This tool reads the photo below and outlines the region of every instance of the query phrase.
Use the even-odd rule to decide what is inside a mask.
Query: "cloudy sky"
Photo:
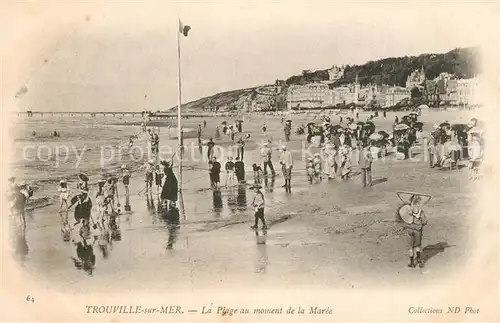
[[[222,91],[270,83],[277,78],[285,78],[306,69],[312,70],[329,67],[333,64],[353,64],[390,56],[415,55],[427,52],[446,52],[456,47],[481,45],[487,37],[487,32],[490,28],[496,11],[492,5],[454,4],[409,4],[354,2],[349,4],[323,1],[221,2],[160,5],[160,2],[137,2],[125,4],[106,2],[75,5],[63,4],[18,4],[5,7],[1,19],[4,86],[4,97],[13,97],[18,88],[25,84],[29,90],[21,99],[15,100],[16,109],[25,110],[85,111],[162,110],[177,105],[177,16],[192,27],[189,36],[181,39],[182,59],[183,101],[186,102]]]

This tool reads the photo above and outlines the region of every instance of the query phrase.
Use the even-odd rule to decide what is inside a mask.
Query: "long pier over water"
[[[97,112],[79,111],[57,111],[53,112],[49,111],[22,111],[20,112],[11,112],[19,117],[58,117],[62,118],[67,117],[87,117],[91,118],[104,117],[137,117],[153,119],[177,119],[177,112],[153,112],[139,111],[141,112],[133,111],[108,111]],[[213,117],[228,116],[230,113],[219,113],[201,112],[197,113],[189,112],[182,112],[182,118],[205,117]]]

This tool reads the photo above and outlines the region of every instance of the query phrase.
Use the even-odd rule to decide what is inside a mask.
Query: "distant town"
[[[405,87],[392,85],[370,83],[366,85],[361,85],[357,76],[353,83],[346,85],[332,87],[333,84],[344,76],[344,66],[334,66],[328,70],[329,80],[314,82],[302,85],[286,85],[285,81],[277,80],[275,85],[258,88],[256,92],[261,95],[248,99],[245,103],[244,108],[247,112],[271,110],[282,110],[321,109],[350,107],[354,106],[374,109],[381,108],[394,108],[400,106],[407,106],[413,103],[426,104],[430,107],[454,106],[461,107],[476,106],[480,104],[478,96],[479,80],[478,76],[468,79],[459,79],[450,73],[442,73],[434,79],[427,78],[423,67],[412,72],[407,78]]]

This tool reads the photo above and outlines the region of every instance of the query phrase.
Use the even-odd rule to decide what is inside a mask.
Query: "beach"
[[[147,141],[135,119],[122,126],[123,120],[79,118],[62,119],[19,120],[15,127],[15,158],[12,164],[16,177],[28,181],[35,189],[34,198],[48,198],[52,204],[29,211],[27,222],[26,241],[30,251],[17,257],[25,270],[38,277],[48,288],[79,293],[126,289],[190,288],[194,289],[284,287],[288,284],[318,288],[373,288],[388,283],[395,287],[413,282],[421,286],[441,281],[463,265],[470,249],[469,232],[473,222],[471,211],[477,182],[468,182],[466,167],[450,171],[430,169],[423,150],[415,149],[415,159],[396,161],[393,155],[373,162],[374,187],[362,188],[357,165],[353,162],[353,176],[345,181],[324,181],[312,185],[307,182],[303,152],[305,135],[299,136],[293,132],[288,147],[293,153],[292,194],[285,194],[282,176],[268,178],[263,190],[266,200],[266,219],[271,226],[267,232],[249,230],[253,220],[253,210],[250,205],[253,194],[247,184],[223,189],[218,195],[210,189],[207,162],[199,156],[196,139],[187,138],[183,177],[185,216],[177,227],[162,218],[156,193],[151,201],[144,196],[144,172],[139,168],[149,159]],[[95,184],[102,175],[117,173],[123,163],[132,171],[130,194],[131,212],[122,211],[118,218],[120,239],[107,246],[105,253],[98,243],[92,248],[97,261],[91,275],[76,268],[71,258],[75,254],[74,245],[61,239],[57,187],[60,179],[67,178],[73,191],[79,172],[90,177],[90,197],[95,195]],[[404,232],[394,220],[396,211],[401,202],[396,195],[396,191],[413,191],[431,194],[433,198],[425,208],[430,222],[424,234],[423,257],[427,263],[425,268],[414,270],[406,269],[407,257]],[[252,115],[244,118],[242,135],[252,134],[245,147],[246,178],[251,183],[251,163],[260,163],[259,148],[263,141],[271,139],[275,148],[284,143],[281,117]],[[467,123],[471,116],[457,111],[424,111],[420,119],[424,124],[424,134],[429,132],[435,122]],[[164,127],[159,127],[160,144],[165,150],[161,157],[168,160],[177,146],[177,140],[170,139]],[[216,151],[222,165],[235,150],[228,149],[235,145],[228,136],[214,142],[221,149]],[[404,113],[389,112],[385,120],[381,115],[373,120],[378,130],[390,131],[395,115],[401,117]],[[207,117],[207,128],[202,128],[202,140],[214,137],[215,129],[223,120]],[[314,119],[312,115],[292,115],[293,129]],[[187,119],[182,127],[197,129],[204,119]],[[280,174],[277,150],[273,155],[275,170]],[[136,150],[131,152],[128,142],[132,136]],[[122,182],[118,186],[121,201],[124,205]],[[26,145],[33,145],[28,160],[26,158]],[[53,130],[60,132],[60,137],[50,137]],[[36,156],[42,145],[47,153]],[[266,135],[261,130],[263,122],[267,125]],[[175,127],[176,120],[167,120],[171,127]],[[331,115],[335,124],[340,115]],[[365,120],[368,115],[362,112],[360,119]],[[176,173],[178,163],[173,158]],[[320,148],[309,148],[312,153]],[[222,184],[226,178],[221,174]]]

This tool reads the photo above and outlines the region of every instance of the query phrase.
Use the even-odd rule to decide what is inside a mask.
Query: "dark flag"
[[[188,35],[188,33],[191,28],[190,26],[186,25],[184,25],[179,19],[179,32],[185,36],[187,37]]]

